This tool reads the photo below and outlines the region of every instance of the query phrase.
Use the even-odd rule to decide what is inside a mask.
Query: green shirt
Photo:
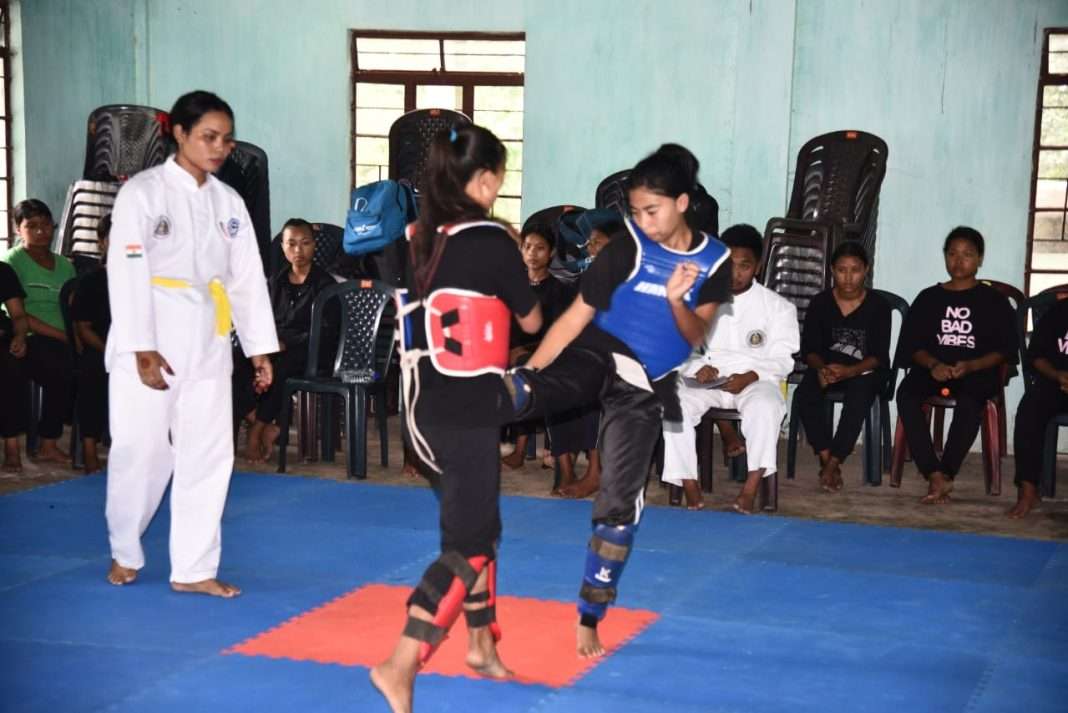
[[[41,321],[61,331],[66,331],[59,302],[60,290],[65,283],[76,276],[75,268],[68,259],[60,255],[53,255],[55,262],[53,270],[47,270],[34,261],[21,245],[12,248],[0,258],[14,269],[27,296],[24,303],[26,312]]]

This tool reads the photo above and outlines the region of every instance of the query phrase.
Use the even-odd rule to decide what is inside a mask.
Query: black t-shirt
[[[608,243],[582,275],[580,286],[580,293],[587,304],[600,311],[609,309],[614,291],[631,276],[637,257],[637,245],[629,236],[621,236]],[[731,302],[731,260],[725,260],[716,271],[704,281],[698,291],[696,305]],[[575,341],[575,345],[604,353],[619,353],[637,359],[631,350],[620,340],[591,323],[583,331]],[[651,384],[665,406],[665,418],[672,420],[681,420],[676,392],[676,380],[674,371]],[[701,234],[694,232],[691,243],[691,251],[702,238]]]
[[[1058,300],[1043,316],[1035,328],[1027,350],[1027,357],[1029,361],[1039,358],[1044,358],[1051,362],[1053,368],[1059,371],[1068,370],[1068,300]]]
[[[0,305],[11,299],[25,299],[26,295],[22,287],[16,272],[6,263],[0,261]],[[6,311],[0,309],[0,341],[8,342],[13,335],[13,323]]]
[[[813,297],[807,310],[801,340],[801,355],[817,354],[828,364],[853,365],[869,357],[876,357],[881,368],[890,368],[891,309],[884,299],[872,291],[868,291],[862,303],[847,316],[843,316],[832,290],[826,290]]]
[[[427,293],[446,287],[469,290],[499,298],[514,315],[525,316],[536,306],[537,298],[528,281],[526,269],[515,243],[503,229],[484,225],[470,227],[443,239],[448,240]],[[437,372],[427,358],[420,361],[420,395],[416,409],[419,420],[439,426],[455,428],[498,425],[511,413],[512,408],[500,377],[494,373],[471,377],[450,377]],[[421,312],[417,312],[409,322],[414,345],[425,344]],[[409,294],[414,296],[416,292],[409,277]]]
[[[85,321],[90,323],[90,328],[102,340],[106,340],[111,322],[111,317],[108,291],[107,272],[105,267],[101,265],[79,278],[71,306],[70,313],[72,321]]]
[[[338,283],[326,270],[314,265],[303,283],[297,284],[290,282],[291,267],[287,265],[268,282],[269,293],[278,337],[285,345],[285,350],[300,350],[306,353],[311,327],[311,310],[314,299],[326,288]],[[336,300],[330,302],[324,314],[320,343],[320,361],[323,366],[331,361],[336,353],[340,312],[340,306]]]
[[[512,347],[536,345],[544,336],[550,326],[571,304],[577,293],[574,285],[569,285],[550,275],[543,280],[536,284],[529,283],[541,306],[543,319],[542,327],[536,334],[527,334],[520,329],[517,322],[513,319],[510,342]]]
[[[914,301],[903,324],[895,359],[899,368],[913,368],[912,356],[919,350],[925,350],[942,363],[953,365],[960,361],[975,359],[994,352],[1002,353],[1008,363],[1017,363],[1019,359],[1019,348],[1014,311],[1007,298],[990,286],[978,282],[975,287],[960,291],[949,290],[941,285],[935,285],[922,291]]]

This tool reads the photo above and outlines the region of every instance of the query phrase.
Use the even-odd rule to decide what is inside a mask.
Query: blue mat
[[[423,674],[416,683],[417,711],[758,711],[1068,711],[1068,544],[912,530],[649,508],[621,588],[620,605],[657,611],[660,619],[572,686],[560,689]],[[109,557],[103,511],[105,478],[93,476],[0,498],[0,659],[0,711],[297,711],[387,711],[362,668],[232,655],[220,651],[366,583],[413,585],[437,552],[437,504],[429,490],[237,473],[225,516],[223,578],[238,582],[246,592],[237,602],[174,594],[168,588],[166,505],[144,536],[148,562],[136,586],[118,589],[103,580]],[[506,496],[503,501],[500,589],[505,594],[569,601],[575,596],[589,528],[590,503]]]

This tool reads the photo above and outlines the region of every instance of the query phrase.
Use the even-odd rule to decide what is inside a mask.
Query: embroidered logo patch
[[[171,231],[171,221],[169,217],[165,215],[161,215],[157,221],[154,230],[154,237],[161,239],[168,237]]]
[[[764,345],[766,338],[765,333],[761,330],[753,330],[748,333],[746,337],[746,341],[749,346],[753,348],[758,348]]]
[[[232,218],[227,222],[226,229],[227,233],[230,238],[235,238],[240,228],[240,221],[236,218]]]
[[[129,244],[125,246],[126,258],[141,258],[143,255],[143,246],[139,244]]]

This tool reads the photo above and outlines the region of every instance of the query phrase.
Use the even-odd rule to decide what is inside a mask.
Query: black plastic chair
[[[1023,302],[1017,314],[1017,323],[1021,349],[1026,353],[1028,341],[1028,316],[1035,327],[1058,300],[1068,299],[1068,284],[1061,284],[1047,289]],[[1068,427],[1068,412],[1063,412],[1056,415],[1047,426],[1043,447],[1042,470],[1040,478],[1040,492],[1043,497],[1054,497],[1056,492],[1056,464],[1058,433],[1060,427]],[[1034,388],[1038,375],[1028,359],[1024,358],[1022,362],[1025,389]]]
[[[424,165],[429,154],[430,146],[435,136],[442,131],[461,125],[471,124],[471,120],[465,114],[453,110],[433,108],[410,111],[395,120],[390,128],[388,137],[389,155],[389,179],[397,181],[405,180],[410,183],[417,193],[422,191]]]
[[[264,266],[269,266],[268,252],[271,239],[269,167],[267,154],[262,148],[244,141],[237,141],[228,158],[216,173],[216,177],[236,190],[243,200],[253,225]]]
[[[145,169],[161,164],[171,152],[173,146],[169,130],[169,117],[166,112],[152,107],[131,105],[107,105],[95,109],[88,118],[87,141],[83,178],[92,181],[124,181],[129,177]]]
[[[843,240],[860,240],[874,263],[879,192],[885,175],[888,150],[886,142],[879,137],[862,131],[842,130],[820,135],[808,141],[799,151],[787,218],[825,224],[831,229],[829,249],[833,250]]]
[[[388,466],[388,443],[386,397],[386,373],[393,349],[394,319],[393,289],[381,282],[369,280],[352,280],[325,288],[313,303],[307,367],[304,376],[287,379],[283,391],[283,403],[289,403],[294,393],[307,392],[338,395],[344,400],[348,477],[366,479],[367,468],[366,437],[368,396],[374,398],[379,431],[382,466]],[[322,335],[323,319],[327,303],[340,299],[341,311],[340,335],[332,375],[317,376]],[[291,409],[283,408],[280,418],[279,472],[285,472]],[[332,439],[324,439],[324,456],[333,451]],[[331,419],[323,418],[328,429]]]
[[[626,169],[616,172],[604,178],[596,188],[595,197],[595,208],[611,208],[619,211],[621,215],[628,216],[630,212],[628,196],[626,188],[626,181],[632,169]]]
[[[882,485],[882,472],[890,470],[891,442],[889,404],[895,393],[899,369],[892,367],[882,390],[872,404],[869,412],[865,419],[862,433],[865,455],[862,474],[862,484],[877,486]],[[800,437],[801,424],[795,390],[791,403],[788,430],[786,479],[794,479],[796,471],[797,450]],[[908,302],[896,294],[882,290],[871,290],[886,301],[893,311],[898,313],[903,324],[909,308]],[[832,389],[825,392],[828,422],[833,423],[834,405],[844,402],[844,392]]]

